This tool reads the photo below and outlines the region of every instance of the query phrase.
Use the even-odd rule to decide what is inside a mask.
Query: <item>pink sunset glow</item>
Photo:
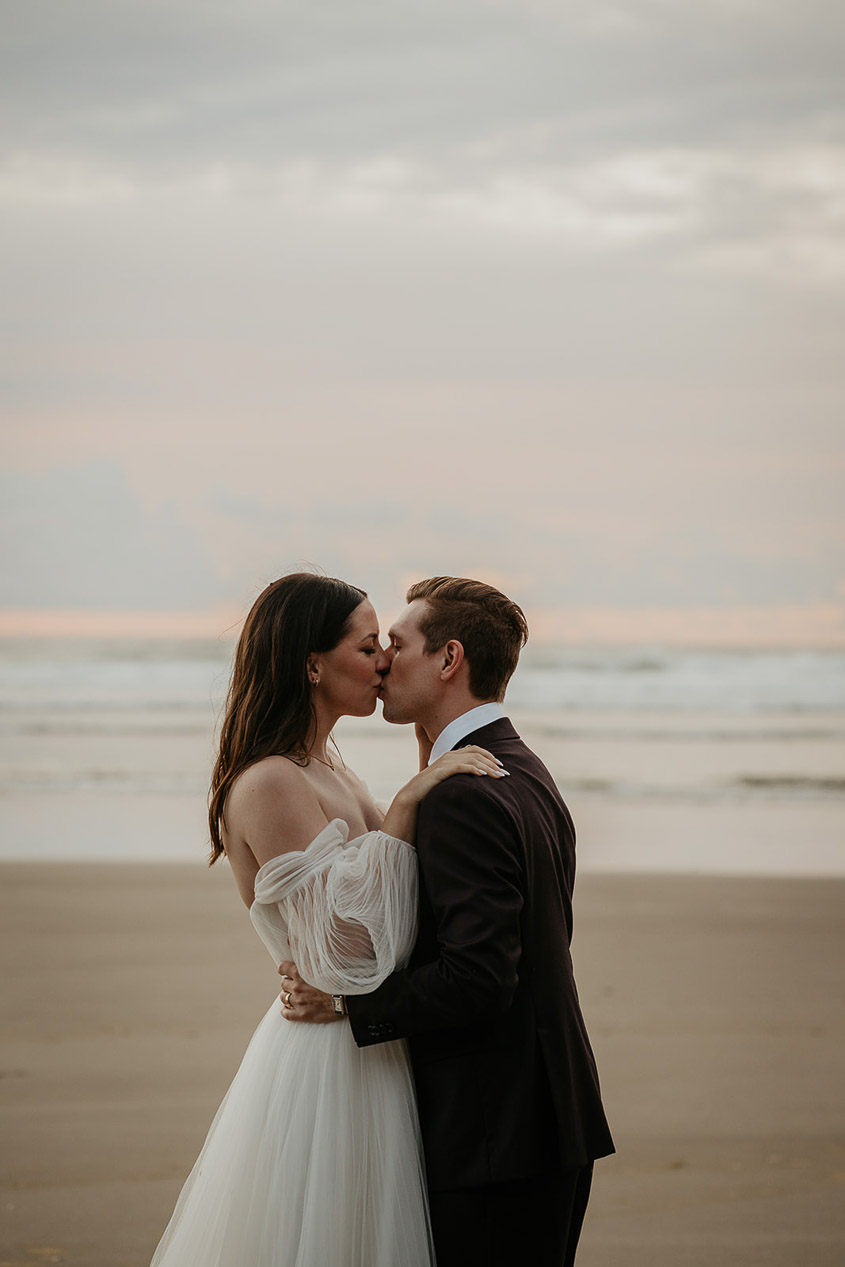
[[[840,606],[819,604],[815,606],[677,609],[624,609],[571,607],[558,610],[526,607],[532,645],[598,645],[657,644],[671,646],[787,648],[801,646],[820,649],[845,647],[845,620]],[[233,605],[209,610],[181,611],[6,609],[0,611],[0,637],[204,639],[235,641],[246,612]],[[387,628],[399,608],[387,607],[379,614],[383,628]]]

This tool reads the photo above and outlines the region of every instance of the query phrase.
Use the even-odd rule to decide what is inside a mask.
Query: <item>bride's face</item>
[[[389,660],[379,641],[379,626],[375,611],[369,600],[364,599],[351,615],[347,632],[333,650],[313,657],[313,663],[319,674],[318,699],[337,715],[366,716],[374,713],[383,676],[389,665]]]

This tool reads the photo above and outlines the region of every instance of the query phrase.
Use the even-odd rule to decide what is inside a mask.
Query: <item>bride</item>
[[[327,745],[338,717],[372,715],[389,661],[380,644],[376,613],[363,591],[331,578],[297,572],[271,583],[254,604],[239,639],[212,783],[209,815],[213,862],[225,852],[254,926],[276,964],[293,958],[307,982],[336,995],[372,992],[395,968],[406,963],[416,936],[417,880],[413,838],[418,804],[436,783],[459,772],[498,776],[500,764],[484,749],[468,747],[447,754],[404,785],[383,817],[363,783]],[[404,1041],[357,1048],[347,1022],[324,1025],[290,1025],[274,995],[219,1110],[153,1259],[151,1267],[429,1267],[434,1262],[413,1086]]]

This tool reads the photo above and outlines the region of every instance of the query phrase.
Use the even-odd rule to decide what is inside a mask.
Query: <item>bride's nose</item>
[[[390,659],[386,652],[383,648],[379,648],[379,652],[376,659],[376,671],[380,673],[386,673],[390,666]]]

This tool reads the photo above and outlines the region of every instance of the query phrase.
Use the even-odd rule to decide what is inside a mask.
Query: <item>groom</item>
[[[420,870],[420,930],[408,969],[396,972],[373,993],[346,999],[351,1028],[359,1047],[408,1036],[416,1086],[438,1267],[568,1266],[573,1263],[590,1189],[593,1160],[614,1151],[602,1106],[596,1068],[578,1001],[570,955],[576,841],[570,815],[548,770],[520,739],[500,705],[528,633],[522,610],[493,587],[474,580],[440,577],[416,583],[407,593],[407,607],[390,630],[389,663],[382,690],[384,717],[391,723],[416,723],[423,762],[464,744],[479,744],[501,760],[509,777],[498,779],[458,775],[437,784],[420,806],[416,840]],[[294,977],[297,1020],[325,1020],[332,1002]]]

